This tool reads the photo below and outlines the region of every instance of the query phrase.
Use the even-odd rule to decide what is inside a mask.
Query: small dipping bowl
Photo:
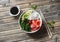
[[[10,8],[9,13],[10,16],[16,16],[20,14],[20,6],[16,5],[12,5]]]

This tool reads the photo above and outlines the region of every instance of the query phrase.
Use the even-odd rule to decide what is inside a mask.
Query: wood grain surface
[[[50,40],[46,34],[44,35],[43,33],[44,36],[43,37],[41,36],[40,35],[38,32],[39,35],[38,36],[36,35],[30,36],[33,34],[29,34],[31,35],[25,33],[22,31],[20,31],[18,23],[18,18],[20,17],[16,16],[18,17],[13,17],[9,15],[9,10],[12,4],[15,5],[13,4],[20,6],[21,10],[23,11],[29,8],[30,8],[29,3],[36,4],[38,7],[36,11],[40,13],[39,9],[40,11],[40,8],[43,13],[47,21],[54,20],[56,22],[54,26],[55,26],[55,30],[57,34],[59,39],[57,40],[60,41],[60,3],[56,2],[51,2],[48,0],[10,0],[10,4],[9,2],[7,6],[0,5],[0,42],[53,42],[54,40],[53,38],[51,41],[51,38]]]

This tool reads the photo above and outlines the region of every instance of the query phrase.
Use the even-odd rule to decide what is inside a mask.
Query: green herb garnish
[[[21,21],[20,19],[20,24],[23,30],[28,31],[30,31],[30,27],[28,22],[29,20],[28,19],[25,19]]]
[[[37,9],[37,5],[29,3],[29,5],[30,5],[32,9],[36,10]]]
[[[51,20],[52,21],[48,21],[47,23],[49,27],[50,28],[54,28],[55,21]]]
[[[31,4],[31,8],[35,10],[36,8],[37,10],[37,5],[33,4],[32,6]]]

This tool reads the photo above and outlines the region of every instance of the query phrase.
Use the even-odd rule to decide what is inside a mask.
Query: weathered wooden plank
[[[16,4],[21,4],[21,5],[28,4],[27,2],[24,1],[24,4],[23,4],[23,2],[20,1],[16,2]],[[35,0],[36,2],[33,1],[32,3],[36,3],[37,2],[38,3],[40,2],[40,0],[39,1],[37,0],[37,1]],[[3,7],[0,7],[0,8],[3,8]],[[7,8],[7,7],[4,7],[4,8]],[[10,7],[10,6],[7,6]],[[38,1],[38,2],[37,1]],[[43,2],[44,2],[44,1]],[[46,2],[46,1],[45,1]],[[12,4],[12,3],[11,4]]]
[[[1,11],[8,11],[10,9],[7,7],[3,7],[5,8],[0,8]],[[25,4],[23,5],[25,8],[25,5],[29,6],[27,5],[29,4]],[[40,3],[39,1],[38,3]],[[20,3],[20,2],[19,1],[19,3]],[[20,5],[20,7],[21,7],[21,6]]]
[[[9,8],[7,7],[3,7],[5,8],[1,8],[1,11],[4,11],[9,10]],[[40,3],[41,2],[37,2],[37,5],[40,5]],[[43,1],[41,4],[44,3],[45,5],[46,1],[45,4]],[[29,7],[27,6],[29,5],[25,4],[27,7]],[[24,5],[20,5],[23,7]],[[19,3],[20,3],[20,2],[19,1]],[[48,1],[48,3],[49,3],[49,2]],[[34,3],[33,2],[33,4],[34,4]],[[35,4],[36,4],[36,3],[35,2]],[[8,8],[8,9],[7,9],[7,8]],[[6,10],[5,10],[5,9],[6,9]]]
[[[55,34],[52,38],[52,39],[47,40],[49,39],[45,40],[32,40],[34,39],[30,40],[32,41],[28,40],[29,41],[31,42],[31,41],[36,42],[54,42],[55,40],[55,36],[56,38]],[[60,34],[58,34],[57,39],[59,42],[60,40]],[[26,39],[26,41],[27,41],[27,40]]]
[[[17,41],[20,42],[46,42],[46,41],[39,39],[41,40],[30,39],[26,39],[28,40]]]
[[[53,40],[45,41],[48,42],[55,42],[54,38]]]
[[[20,5],[27,4],[27,2],[33,3],[33,2],[42,2],[42,1],[47,1],[47,0],[28,0],[28,1],[27,0],[10,0],[10,3],[7,4],[13,4],[16,3],[16,4],[19,3]],[[0,5],[1,7],[0,8],[2,7],[2,5]],[[27,1],[27,2],[26,1]],[[9,6],[8,7],[9,7]]]
[[[23,1],[26,2],[24,1],[32,2],[43,1],[49,1],[47,0],[14,0],[17,1]]]
[[[0,20],[6,23],[7,21],[7,23],[16,21],[16,19],[12,18],[7,19],[9,18],[4,19]]]
[[[54,15],[57,15],[56,17],[58,17],[58,11],[57,12],[45,13],[44,16],[46,17],[53,16],[54,18]]]
[[[19,41],[16,42],[54,42],[55,41],[55,37],[57,37],[55,36],[53,37],[52,38],[52,39],[47,40],[43,40],[39,39],[41,40],[30,39]],[[59,39],[57,39],[58,41],[59,42],[60,41],[59,36],[60,36],[59,34],[57,38]]]
[[[1,9],[0,7],[0,12],[4,11],[8,11],[10,7],[2,7]]]
[[[18,41],[30,39],[39,40],[39,39],[42,40],[44,39],[40,38],[35,37],[37,38],[35,39],[34,38],[30,36],[25,33],[19,33],[21,32],[14,34],[9,35],[11,34],[3,36],[0,37],[1,39],[0,40],[4,39],[2,40],[13,41]],[[45,41],[46,40],[48,39],[45,39],[49,37],[44,37]],[[4,35],[6,33],[5,31]],[[10,32],[11,32],[11,31],[10,30]],[[16,31],[15,30],[15,32],[16,32]],[[11,37],[12,37],[12,38],[11,39]]]
[[[0,32],[0,36],[12,35],[13,34],[19,33],[23,33],[23,32],[19,30],[21,29],[15,29],[13,30],[12,30]]]
[[[47,1],[43,2],[36,2],[31,4],[35,4],[39,6],[40,5],[45,5],[52,4],[56,4],[54,3],[50,3]],[[28,4],[23,5],[20,5],[21,9],[22,8],[28,8]],[[0,10],[2,11],[0,12],[4,11],[8,11],[9,10],[8,6],[6,10],[6,8],[1,8]],[[24,6],[26,5],[26,7]],[[4,10],[2,10],[2,9],[3,9]]]
[[[20,4],[24,4],[30,2],[30,3],[34,2],[38,2],[47,1],[49,0],[9,0],[13,3],[14,1],[15,3],[20,2]]]
[[[3,23],[2,27],[0,24],[0,32],[5,31],[17,29],[19,29],[19,27],[18,23],[13,23],[9,24],[5,24],[5,26]]]
[[[48,13],[49,12],[56,11],[60,10],[59,6],[60,8],[60,4],[56,4],[54,5],[45,5],[40,7],[43,13]]]
[[[56,34],[60,34],[60,20],[59,22],[55,22],[54,26],[55,32]]]
[[[55,27],[55,30],[57,34],[60,34],[60,25],[59,27]]]
[[[50,1],[45,1],[41,2],[37,1],[39,2],[32,2],[32,4],[34,4],[38,5],[43,3],[43,4],[47,2],[48,4],[49,2]],[[20,5],[20,3],[18,2],[15,4]],[[26,2],[26,4],[29,4],[29,2]],[[25,4],[25,3],[24,2],[24,4]]]
[[[60,10],[56,10],[58,11],[46,12],[48,13],[43,13],[45,17],[46,16],[50,16],[55,15],[59,15],[60,11]]]
[[[4,24],[4,23],[0,25],[1,26],[7,25],[10,24],[14,24],[15,22],[15,24],[19,22],[16,21],[14,22],[12,22]]]
[[[49,3],[49,2],[35,2],[31,4],[36,4],[37,6],[43,6],[44,5],[45,6],[46,5],[47,8],[49,6],[49,7],[52,7],[52,6],[60,6],[58,4],[60,4],[60,3],[53,3],[53,4],[50,3],[49,5],[47,3]],[[23,6],[21,5],[20,7],[23,9],[23,8],[27,8],[30,7],[29,4],[23,4]],[[54,9],[55,7],[53,7]],[[19,5],[18,3],[17,4]],[[49,6],[50,5],[50,6]]]
[[[58,11],[54,11],[46,13],[45,14],[43,13],[45,16],[54,15],[59,15],[60,11],[59,9]],[[1,15],[0,14],[1,20],[3,16],[3,18],[10,17],[9,14],[8,10],[7,12],[4,12],[0,13]]]
[[[29,39],[31,39],[29,38],[34,39],[30,36],[29,36],[25,33],[18,33],[14,34],[10,35],[10,34],[6,36],[1,36],[1,39],[5,40],[14,41],[21,40],[19,41]],[[16,31],[15,30],[15,32],[16,32]],[[11,39],[11,37],[12,37],[12,38]]]
[[[58,22],[56,22],[54,26],[59,27],[60,25],[60,21]]]
[[[11,42],[54,42],[55,41],[55,36],[52,39],[49,39],[48,38],[46,39],[44,38],[44,40],[43,39],[31,39],[31,38],[30,39],[25,39],[25,40],[10,41],[10,40],[6,40]],[[58,42],[60,40],[58,36]],[[59,36],[59,35],[58,35]]]
[[[27,39],[23,40],[11,41],[9,39],[9,42],[34,42],[34,39],[30,39],[26,40]],[[7,39],[7,41],[8,41],[8,40]]]
[[[3,12],[2,12],[0,16],[3,16],[4,18],[4,15],[9,15],[9,14],[8,10],[7,13]],[[48,16],[49,14],[47,13],[49,13],[51,12],[46,13]],[[56,11],[52,11],[51,14],[52,13]],[[58,10],[59,11],[60,13],[60,10]],[[44,13],[44,12],[43,11],[43,13]],[[3,13],[4,13],[4,14],[3,15]]]
[[[53,20],[58,20],[58,18],[59,20],[58,15],[52,15],[54,16],[50,16],[46,17],[47,22],[48,21]]]
[[[0,41],[1,39],[6,40],[14,41],[17,40],[22,40],[30,38],[26,33],[18,33],[16,34],[3,36],[0,37]]]
[[[1,8],[3,6],[1,5],[0,5]]]
[[[7,10],[6,12],[2,12],[0,13],[0,17],[8,16],[9,14],[9,12]]]
[[[17,34],[14,34],[12,35],[12,34],[9,34],[10,36],[9,37],[6,36],[5,34],[6,37],[8,37],[6,38],[5,41],[7,38],[9,38],[7,41],[17,41],[17,40],[27,39],[28,38],[25,33],[19,33],[17,32]],[[14,39],[11,39],[9,37],[12,36],[12,38],[14,37]],[[24,38],[22,38],[23,36],[25,36]],[[16,32],[16,31],[15,31]],[[7,33],[8,33],[8,32]],[[23,35],[24,34],[24,35]],[[14,35],[14,36],[13,36]],[[18,35],[19,35],[19,36]],[[17,37],[16,36],[17,36]],[[22,37],[21,36],[22,36]],[[17,39],[16,39],[17,38]],[[3,40],[4,40],[4,39]]]
[[[10,3],[5,4],[7,5],[2,4],[1,3],[0,8],[5,7],[9,7],[10,5]]]
[[[15,34],[16,33],[16,29],[14,33],[11,33],[15,35],[15,37],[12,39],[10,38],[11,36],[9,36],[6,38],[6,36],[3,37],[3,38],[5,37],[6,39],[5,40],[7,40],[7,41],[21,41],[22,39],[20,39],[21,37],[20,36],[22,36],[23,37],[24,35],[23,34],[25,33],[22,33],[22,35],[21,34],[20,35],[18,34],[18,35]],[[44,40],[43,40],[43,38],[42,39],[33,39],[31,38],[32,40],[31,41],[34,41],[37,42],[38,41],[38,42],[42,42],[43,41],[44,42],[44,41],[48,41],[49,39],[44,38]],[[23,38],[24,40],[29,41],[30,40],[30,37],[27,38],[26,39]],[[20,38],[17,38],[16,36],[18,36],[19,35]],[[6,32],[9,35],[10,35],[9,32]],[[17,32],[19,32],[19,30],[17,30]],[[4,34],[3,35],[6,34],[3,32]],[[25,36],[26,37],[26,35]],[[9,38],[7,39],[7,38]],[[22,35],[23,35],[23,36]],[[28,35],[27,35],[28,36]],[[13,37],[13,36],[12,37]],[[16,38],[15,38],[16,37]],[[16,38],[17,38],[17,39]],[[3,40],[4,40],[4,39]]]
[[[3,11],[0,16],[1,20],[3,16],[3,18],[10,17],[9,13],[7,12],[4,13]],[[52,14],[50,15],[55,15],[51,13],[58,13],[58,16],[60,11],[59,9],[58,11],[54,11],[43,14],[46,15],[46,16]],[[21,9],[24,11],[25,9]],[[29,8],[25,8],[27,9]]]

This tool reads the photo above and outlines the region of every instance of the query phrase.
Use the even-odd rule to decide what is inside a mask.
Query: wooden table
[[[18,24],[18,18],[17,17],[13,17],[9,15],[9,9],[11,5],[9,4],[11,3],[12,5],[14,3],[20,6],[21,7],[21,11],[22,9],[24,12],[24,10],[29,8],[29,6],[28,2],[30,2],[30,3],[38,5],[37,11],[39,12],[39,9],[41,9],[47,21],[52,20],[54,20],[56,22],[54,26],[55,26],[55,30],[57,35],[58,35],[58,41],[60,41],[60,3],[56,2],[51,2],[48,0],[31,0],[25,1],[27,0],[23,1],[25,0],[10,0],[10,3],[8,3],[8,5],[3,7],[4,6],[0,5],[0,42],[53,42],[54,40],[53,38],[52,40],[48,38],[48,36],[41,37],[36,35],[34,36],[36,37],[31,37],[31,36],[21,31],[20,30]]]

